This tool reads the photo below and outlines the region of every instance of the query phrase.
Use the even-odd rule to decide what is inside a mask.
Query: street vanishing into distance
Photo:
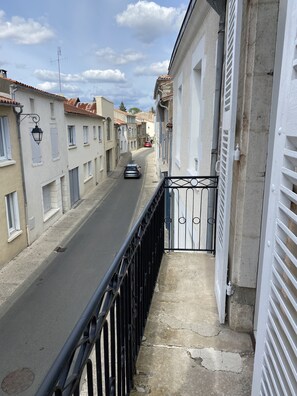
[[[125,240],[135,214],[143,183],[144,175],[139,179],[124,180],[122,174],[109,194],[88,219],[77,231],[65,248],[65,252],[57,253],[41,275],[27,289],[4,315],[0,318],[0,349],[1,353],[0,366],[0,382],[8,375],[17,370],[28,369],[34,377],[33,383],[26,391],[22,392],[22,396],[31,396],[35,394],[43,379],[62,347],[113,260],[117,252]],[[141,167],[142,173],[145,173],[147,155],[152,152],[152,148],[138,153],[133,158]]]

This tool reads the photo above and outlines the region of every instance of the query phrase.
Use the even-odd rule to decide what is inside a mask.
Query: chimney
[[[0,69],[0,77],[3,78],[7,78],[7,71],[3,69]]]

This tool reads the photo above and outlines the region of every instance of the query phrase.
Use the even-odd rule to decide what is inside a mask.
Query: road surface
[[[117,252],[124,241],[131,224],[141,191],[144,178],[127,180],[121,176],[110,193],[69,242],[64,252],[58,253],[39,277],[15,303],[0,320],[0,395],[15,394],[20,391],[20,396],[33,396],[38,388],[42,380],[83,311]],[[145,172],[145,157],[152,151],[149,149],[137,154],[137,162]]]

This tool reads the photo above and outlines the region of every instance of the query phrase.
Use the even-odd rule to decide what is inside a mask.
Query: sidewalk
[[[109,175],[105,181],[98,186],[80,201],[78,205],[67,212],[35,241],[4,266],[0,271],[0,317],[4,315],[7,311],[19,297],[33,282],[43,271],[56,254],[59,248],[63,248],[72,237],[77,230],[92,214],[109,193],[116,183],[118,178],[122,176],[124,166],[132,159],[130,154],[122,157],[116,169]],[[151,158],[154,158],[154,151]]]

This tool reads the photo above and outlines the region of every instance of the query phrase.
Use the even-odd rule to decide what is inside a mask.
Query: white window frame
[[[2,148],[2,152],[0,152],[0,161],[4,161],[11,160],[12,158],[11,152],[10,137],[8,119],[8,117],[4,116],[0,118],[0,139]]]
[[[93,161],[89,161],[84,164],[84,182],[88,181],[89,179],[93,177],[92,162]]]
[[[88,126],[83,126],[83,141],[84,145],[88,145],[89,143],[89,130]]]
[[[75,147],[76,145],[76,133],[75,126],[73,125],[68,125],[67,130],[68,128],[68,146],[71,147]]]
[[[15,191],[5,196],[6,213],[7,221],[8,237],[10,237],[17,233],[19,235],[21,230],[20,229],[20,221],[19,212],[18,199],[17,192]]]
[[[53,181],[42,186],[42,199],[43,207],[44,221],[46,221],[50,218],[56,213],[60,210],[58,204],[58,194],[57,183],[55,179],[54,181]]]
[[[98,126],[98,141],[101,142],[102,142],[102,127],[100,126]]]

